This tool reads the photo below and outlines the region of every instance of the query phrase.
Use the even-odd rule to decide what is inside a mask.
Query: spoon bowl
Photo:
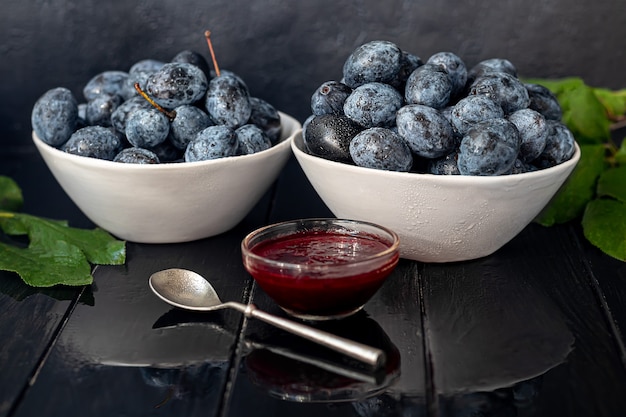
[[[149,279],[149,285],[151,289],[160,299],[173,306],[178,308],[195,311],[212,311],[227,308],[231,308],[243,313],[245,317],[259,319],[291,333],[297,335],[378,368],[384,365],[386,360],[385,353],[380,349],[372,347],[325,332],[315,328],[261,311],[252,304],[245,304],[237,302],[222,302],[212,285],[204,278],[195,272],[183,269],[173,268],[160,271],[151,275]]]

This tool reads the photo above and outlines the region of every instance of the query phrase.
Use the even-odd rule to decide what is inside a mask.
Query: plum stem
[[[176,111],[169,111],[161,106],[157,103],[143,90],[138,82],[134,83],[134,87],[140,95],[154,107],[161,112],[167,116],[170,121],[174,120],[176,116]]]
[[[211,33],[210,31],[206,30],[205,32],[205,36],[211,55],[216,75],[218,77],[220,76],[220,72],[215,55],[210,37]]]

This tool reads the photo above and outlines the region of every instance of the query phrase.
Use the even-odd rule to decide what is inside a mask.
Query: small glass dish
[[[396,233],[384,227],[372,223],[353,220],[326,218],[315,218],[288,221],[266,226],[249,233],[242,241],[241,246],[244,266],[264,291],[285,311],[292,316],[306,320],[324,320],[344,318],[361,310],[366,302],[377,292],[399,261],[399,239]]]

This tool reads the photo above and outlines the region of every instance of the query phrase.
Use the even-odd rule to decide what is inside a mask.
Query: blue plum
[[[560,121],[562,117],[562,109],[558,100],[554,93],[546,87],[538,84],[524,84],[529,94],[530,103],[528,107],[542,114],[546,119],[551,120]]]
[[[214,124],[208,114],[198,107],[191,105],[183,105],[174,109],[176,114],[175,118],[170,122],[169,139],[175,147],[182,150],[186,149],[188,143],[196,137],[197,133]]]
[[[83,88],[83,95],[87,101],[91,100],[103,94],[123,96],[123,90],[129,75],[128,72],[111,70],[102,72],[91,78]]]
[[[457,55],[451,52],[439,52],[434,54],[427,60],[426,64],[432,64],[441,66],[448,75],[452,84],[452,92],[451,97],[455,97],[460,95],[464,91],[467,80],[467,68],[463,60]]]
[[[351,141],[349,145],[349,151],[353,161],[358,166],[377,169],[393,171],[408,172],[411,168],[413,163],[413,159],[411,151],[403,138],[396,133],[389,129],[378,127],[373,127],[362,131],[355,136]]]
[[[129,70],[127,79],[125,82],[120,94],[127,100],[128,100],[139,95],[135,87],[135,82],[140,85],[141,89],[145,91],[147,82],[150,76],[162,68],[165,62],[153,59],[144,59],[133,64]]]
[[[529,108],[525,108],[517,111],[511,114],[507,117],[517,128],[519,132],[521,140],[519,158],[524,162],[530,162],[537,158],[543,151],[546,145],[546,141],[549,131],[545,117],[538,112]]]
[[[546,139],[546,145],[543,151],[532,163],[539,168],[548,168],[554,166],[571,159],[575,152],[575,139],[572,133],[566,125],[558,121],[551,120],[547,120],[548,128],[548,135]]]
[[[161,112],[152,107],[148,109],[138,109],[129,114],[126,122],[125,133],[127,139],[134,147],[151,148],[163,142],[167,139],[169,133],[170,125],[169,119]]]
[[[395,44],[389,41],[381,40],[375,40],[363,44],[356,48],[348,57],[344,63],[343,70],[343,79],[345,84],[352,88],[368,83],[374,82],[389,83],[397,77],[402,65],[402,50]]]
[[[477,123],[471,128],[463,138],[459,148],[458,163],[459,172],[463,175],[496,176],[508,173],[512,168],[519,152],[520,144],[520,138],[516,126],[504,118],[492,119]]]
[[[130,147],[122,150],[114,157],[113,162],[127,163],[140,164],[159,164],[160,160],[156,154],[150,150],[142,148],[136,147]]]
[[[190,50],[182,50],[175,55],[170,61],[174,63],[188,63],[196,66],[201,69],[207,78],[207,80],[211,77],[211,73],[209,65],[205,57],[201,54],[196,51]]]
[[[352,120],[365,128],[376,127],[392,127],[395,123],[395,115],[398,110],[403,104],[403,100],[401,94],[395,89],[387,84],[376,82],[371,82],[355,88],[345,101],[343,108],[345,115]]]
[[[450,118],[452,125],[461,135],[465,135],[471,126],[479,122],[495,118],[500,118],[504,117],[504,112],[501,106],[486,95],[470,95],[459,100],[452,108]]]
[[[279,142],[282,134],[282,124],[280,115],[277,109],[271,104],[265,100],[257,97],[250,97],[251,113],[248,122],[257,126],[262,129],[269,138],[272,144],[275,144]]]
[[[429,160],[427,167],[427,173],[438,175],[460,175],[457,159],[458,159],[458,152],[456,150],[448,154],[438,158]]]
[[[87,126],[74,132],[68,140],[61,148],[64,152],[82,156],[106,160],[112,160],[122,148],[122,144],[118,135],[110,128],[99,126]]]
[[[484,74],[475,80],[470,90],[470,95],[485,95],[493,100],[500,105],[506,114],[512,113],[520,109],[527,108],[530,103],[528,91],[523,83],[515,77],[505,72],[490,72]]]
[[[448,74],[441,66],[427,63],[415,69],[407,79],[404,94],[404,98],[408,104],[417,104],[429,106],[438,109],[444,108],[449,102],[452,95],[453,87],[452,83]]]
[[[393,80],[388,83],[401,92],[404,92],[407,80],[411,73],[420,66],[424,64],[424,63],[420,57],[412,53],[406,51],[402,51],[401,61],[400,64],[400,68]]]
[[[261,128],[253,124],[246,124],[236,129],[235,133],[237,137],[238,147],[237,155],[246,155],[256,153],[271,148],[272,144],[269,138]]]
[[[87,102],[86,110],[85,114],[86,118],[86,123],[89,125],[98,125],[106,127],[112,126],[112,115],[118,107],[122,104],[123,100],[121,96],[117,95],[111,95],[103,93]]]
[[[167,109],[173,109],[179,106],[187,104],[192,104],[203,98],[207,90],[207,78],[203,71],[196,66],[188,63],[166,63],[157,71],[151,74],[147,81],[145,90],[152,99],[161,106]]]
[[[215,124],[227,126],[234,129],[247,123],[252,113],[252,106],[250,100],[250,94],[247,86],[239,76],[231,73],[222,72],[220,76],[212,79],[209,83],[205,100],[205,108]]]
[[[416,104],[411,104],[402,107],[397,113],[396,120],[398,132],[404,139],[414,154],[418,155],[425,158],[437,158],[449,153],[455,148],[456,144],[455,136],[451,125],[445,117],[437,110],[428,106]]]
[[[46,91],[35,103],[31,115],[31,122],[33,129],[39,138],[44,142],[52,146],[58,147],[67,141],[75,130],[78,120],[78,104],[73,94],[69,89],[62,87],[59,87]]]
[[[137,95],[127,100],[122,103],[115,109],[111,115],[111,123],[114,129],[118,132],[125,134],[126,125],[126,121],[129,114],[138,109],[149,109],[153,106],[141,96]]]
[[[190,142],[187,147],[184,154],[184,158],[186,162],[192,162],[217,159],[237,155],[238,146],[237,137],[234,130],[227,126],[223,125],[210,126],[198,133],[195,139]]]
[[[503,72],[517,78],[517,69],[513,63],[507,59],[503,58],[490,58],[479,62],[468,71],[468,78],[467,82],[471,85],[476,79],[487,73],[499,72]]]
[[[311,110],[313,115],[332,114],[340,115],[344,114],[344,104],[348,96],[352,93],[352,89],[345,84],[335,81],[326,81],[318,87],[312,95],[311,100]]]

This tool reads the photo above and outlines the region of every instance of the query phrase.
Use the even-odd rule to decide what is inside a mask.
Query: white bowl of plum
[[[168,243],[190,241],[223,233],[240,222],[268,190],[291,155],[290,144],[292,135],[302,126],[296,119],[277,110],[267,101],[251,95],[243,80],[231,71],[211,72],[200,54],[184,50],[170,61],[142,60],[126,71],[103,71],[85,84],[82,94],[76,96],[67,88],[59,87],[49,90],[34,104],[32,116],[33,141],[51,172],[66,193],[93,223],[124,240],[143,243]]]
[[[312,113],[292,142],[292,149],[306,176],[329,209],[338,217],[374,222],[395,231],[400,237],[401,257],[426,262],[452,262],[479,258],[492,254],[512,239],[538,215],[570,175],[580,158],[580,150],[569,129],[560,122],[561,110],[556,98],[543,86],[523,83],[512,63],[505,59],[488,59],[468,68],[458,56],[449,52],[436,53],[425,61],[387,41],[372,41],[358,47],[346,60],[340,81],[325,81],[311,96]]]

